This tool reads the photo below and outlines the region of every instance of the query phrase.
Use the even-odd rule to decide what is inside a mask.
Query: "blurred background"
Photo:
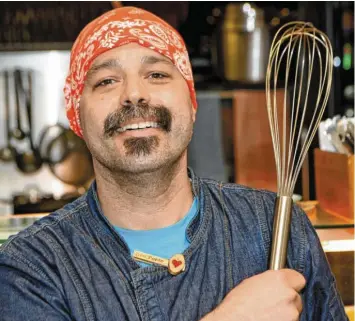
[[[188,151],[189,164],[199,176],[276,191],[276,170],[266,108],[265,85],[266,70],[271,41],[277,30],[287,22],[298,20],[311,22],[328,35],[334,50],[333,83],[328,103],[319,132],[312,143],[295,188],[295,199],[305,210],[318,232],[341,287],[341,293],[345,304],[354,307],[354,243],[340,243],[354,236],[354,2],[346,1],[311,2],[267,1],[263,2],[195,1],[164,2],[118,1],[67,2],[45,1],[40,2],[2,1],[0,5],[0,217],[12,219],[0,220],[0,240],[32,223],[36,218],[32,213],[48,213],[61,207],[84,193],[94,178],[91,158],[84,142],[74,135],[69,128],[65,113],[63,87],[69,64],[70,50],[81,29],[93,19],[115,7],[134,6],[149,10],[167,21],[179,31],[185,40],[192,64],[199,107],[193,138]],[[277,92],[277,100],[283,102],[284,92],[281,87]],[[316,93],[310,89],[310,101],[316,100]],[[311,115],[307,114],[306,126]]]
[[[0,5],[0,198],[0,213],[47,212],[58,208],[82,194],[93,178],[91,164],[84,145],[69,130],[64,108],[62,88],[68,68],[71,46],[83,27],[94,18],[115,7],[124,6],[135,6],[149,10],[166,20],[178,30],[186,41],[193,69],[198,98],[199,108],[194,137],[189,148],[189,164],[201,176],[276,191],[276,175],[265,104],[265,74],[271,39],[277,30],[285,23],[296,20],[310,21],[329,36],[334,49],[334,75],[332,91],[324,118],[345,117],[352,118],[354,111],[354,74],[353,47],[354,41],[353,2],[224,2],[218,1],[200,2],[104,2],[12,2],[2,1]],[[319,147],[318,136],[313,143],[296,187],[295,193],[306,199],[316,200],[314,148]],[[282,100],[283,94],[281,89],[277,96]]]

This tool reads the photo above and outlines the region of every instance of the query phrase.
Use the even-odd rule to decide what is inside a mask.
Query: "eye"
[[[151,74],[150,73],[149,78],[150,78],[154,80],[162,80],[168,78],[168,76],[164,74],[156,72]]]
[[[110,79],[105,79],[97,83],[94,87],[94,88],[101,87],[106,87],[106,86],[114,84],[116,81],[113,79],[112,79],[108,78]]]

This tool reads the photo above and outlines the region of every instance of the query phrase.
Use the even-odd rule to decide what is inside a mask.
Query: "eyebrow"
[[[93,64],[89,71],[88,70],[87,79],[88,79],[98,72],[99,71],[103,69],[122,69],[122,65],[118,59],[110,59],[101,63]],[[160,57],[154,56],[150,55],[152,56],[146,56],[142,57],[141,62],[142,65],[153,65],[159,63],[164,63],[170,65],[174,65],[171,60],[164,57]]]
[[[87,80],[99,71],[103,69],[113,69],[122,68],[121,64],[120,64],[119,60],[115,59],[109,59],[111,60],[107,60],[101,63],[94,63],[90,69],[87,74]]]
[[[150,65],[158,63],[164,63],[168,64],[173,65],[172,61],[169,59],[162,56],[161,57],[155,56],[144,56],[141,61],[142,64],[146,64]]]

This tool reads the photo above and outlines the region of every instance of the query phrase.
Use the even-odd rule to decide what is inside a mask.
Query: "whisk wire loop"
[[[272,41],[266,77],[266,88],[267,108],[275,158],[277,177],[278,195],[292,195],[299,173],[312,141],[316,133],[327,103],[331,87],[333,54],[330,42],[327,36],[308,22],[297,21],[288,23],[279,29]],[[277,106],[276,92],[280,85],[279,76],[283,66],[285,66],[284,93],[283,106]],[[318,90],[316,99],[310,111],[310,103],[309,94],[315,74],[319,76]],[[302,139],[301,130],[304,126],[308,110],[313,114],[304,139]],[[315,63],[319,68],[319,73],[314,72]]]
[[[272,42],[266,75],[266,96],[267,110],[274,152],[277,176],[278,195],[275,205],[275,212],[272,245],[269,265],[270,269],[279,269],[284,267],[286,263],[287,247],[291,219],[292,203],[292,196],[298,176],[322,117],[328,101],[332,81],[333,55],[331,44],[326,34],[314,27],[310,22],[295,21],[286,24],[278,30]],[[284,87],[284,98],[281,106],[277,106],[276,92],[280,87]],[[315,101],[311,102],[310,95],[311,89],[316,95]],[[311,112],[311,122],[305,127],[305,121]],[[285,68],[283,83],[278,79]],[[319,68],[317,73],[315,66]],[[319,85],[314,85],[315,81]]]

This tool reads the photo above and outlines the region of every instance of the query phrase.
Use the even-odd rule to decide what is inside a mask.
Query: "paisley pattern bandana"
[[[194,108],[197,108],[197,104],[192,72],[188,54],[185,44],[182,38],[175,29],[163,20],[155,15],[145,10],[133,7],[123,7],[109,11],[91,22],[82,30],[74,44],[71,52],[69,73],[66,79],[64,90],[66,109],[66,113],[70,124],[70,128],[80,137],[82,137],[82,133],[79,116],[79,107],[80,99],[84,86],[86,76],[94,59],[101,54],[111,49],[133,42],[153,50],[163,55],[171,60],[183,76],[187,83]]]

